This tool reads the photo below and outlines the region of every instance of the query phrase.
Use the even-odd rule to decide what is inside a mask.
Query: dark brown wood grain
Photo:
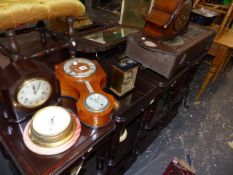
[[[174,1],[166,0],[156,0],[154,4],[150,13],[145,19],[146,23],[144,29],[144,33],[151,37],[159,39],[164,38],[173,37],[185,31],[187,28],[189,21],[189,17],[191,13],[192,5],[192,3],[189,7],[189,9],[182,8],[183,4],[187,1],[191,1],[189,0],[172,0]],[[178,18],[182,19],[183,20],[183,18],[188,18],[184,21],[182,21],[182,26],[184,26],[177,30],[176,25]],[[182,14],[185,13],[184,17]]]

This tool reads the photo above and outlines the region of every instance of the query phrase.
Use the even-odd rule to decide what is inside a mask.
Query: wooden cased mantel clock
[[[56,66],[55,70],[57,78],[59,79],[61,88],[61,95],[71,97],[77,100],[76,104],[79,118],[82,123],[93,128],[99,128],[104,126],[108,124],[111,120],[111,113],[114,107],[116,101],[113,96],[103,91],[106,84],[106,74],[102,68],[97,61],[93,60],[89,60],[84,58],[73,58],[75,59],[70,59]]]
[[[151,37],[159,39],[173,37],[183,32],[187,29],[189,22],[190,16],[192,9],[192,4],[193,4],[192,0],[156,0],[152,9],[148,16],[147,16],[145,20],[146,22],[144,29],[144,33]]]
[[[31,118],[34,113],[40,109],[46,106],[51,105],[57,105],[60,100],[60,90],[59,83],[56,78],[54,74],[53,70],[43,63],[27,59],[28,60],[20,60],[11,62],[7,67],[0,71],[0,90],[1,94],[0,99],[2,114],[6,121],[10,123],[19,123]]]

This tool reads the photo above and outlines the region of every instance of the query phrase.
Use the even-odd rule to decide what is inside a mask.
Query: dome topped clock
[[[151,37],[159,39],[173,37],[185,31],[186,30],[189,23],[190,16],[192,9],[192,4],[193,4],[192,0],[156,0],[152,9],[150,13],[146,18],[146,24],[144,28],[144,33]]]
[[[31,60],[20,60],[10,63],[7,67],[0,71],[0,86],[1,96],[0,101],[2,106],[3,116],[8,122],[19,123],[27,118],[31,118],[34,113],[45,106],[58,104],[60,95],[60,90],[58,82],[55,77],[53,70],[43,63]]]

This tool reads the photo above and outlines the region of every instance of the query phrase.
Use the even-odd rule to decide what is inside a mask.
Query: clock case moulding
[[[7,67],[0,71],[0,93],[1,91],[0,102],[2,115],[6,120],[7,122],[12,123],[20,123],[26,120],[26,119],[30,119],[35,112],[44,107],[51,105],[55,105],[59,104],[60,100],[60,88],[59,83],[56,78],[54,74],[53,70],[43,63],[27,59],[29,60],[20,60],[10,63]],[[35,79],[37,78],[44,79],[50,83],[52,90],[49,98],[41,105],[37,107],[33,108],[24,107],[17,102],[17,92],[20,85],[30,79]]]

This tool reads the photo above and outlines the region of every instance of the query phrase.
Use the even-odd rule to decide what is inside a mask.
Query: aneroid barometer
[[[26,119],[31,117],[35,112],[44,107],[50,105],[55,105],[59,103],[60,99],[60,91],[59,84],[54,74],[53,70],[46,65],[42,63],[27,59],[29,60],[21,60],[14,62],[10,63],[6,68],[0,71],[0,80],[1,100],[3,115],[8,122],[18,123]]]
[[[76,107],[77,105],[78,113],[81,122],[90,127],[95,128],[103,127],[111,121],[111,114],[115,101],[113,97],[102,90],[106,84],[106,75],[102,68],[97,61],[90,60],[83,58],[75,58],[66,61],[56,66],[56,75],[60,82],[61,90],[61,94],[64,96],[68,96],[73,98],[77,100]]]
[[[24,141],[26,146],[32,151],[39,154],[56,154],[66,150],[72,146],[78,138],[80,133],[80,124],[77,117],[76,117],[71,113],[63,107],[55,106],[50,106],[43,108],[36,112],[33,116],[31,120],[27,125],[24,131]],[[38,151],[43,150],[42,153]]]

